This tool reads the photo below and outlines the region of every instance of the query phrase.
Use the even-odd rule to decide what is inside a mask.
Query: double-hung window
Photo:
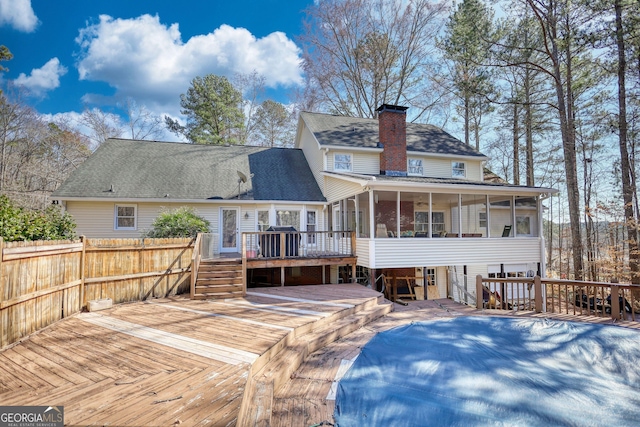
[[[276,226],[289,226],[293,227],[299,231],[301,222],[300,221],[300,211],[292,210],[277,210],[276,215]]]
[[[352,170],[352,155],[344,153],[334,153],[334,171],[351,172]]]
[[[307,221],[306,225],[307,235],[307,244],[316,244],[316,232],[317,226],[316,211],[307,211]]]
[[[452,162],[452,177],[457,178],[464,178],[466,177],[466,173],[465,164],[464,162],[454,162],[456,161]]]
[[[419,232],[428,232],[429,224],[429,213],[426,211],[416,211],[414,214],[414,231]],[[432,233],[435,234],[445,231],[445,216],[444,212],[432,212]]]
[[[137,226],[137,205],[116,205],[115,209],[114,230],[136,230]]]
[[[408,175],[415,176],[424,176],[423,161],[422,159],[412,158],[408,158],[407,163],[408,161]]]
[[[257,211],[257,218],[258,222],[257,227],[258,225],[258,231],[266,231],[269,227],[269,211],[268,211],[261,210]]]

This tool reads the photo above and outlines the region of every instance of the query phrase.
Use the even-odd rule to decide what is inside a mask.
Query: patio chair
[[[377,224],[376,229],[376,238],[384,238],[389,237],[387,229],[386,224]]]
[[[502,233],[502,237],[509,237],[511,233],[512,227],[512,225],[505,225]]]

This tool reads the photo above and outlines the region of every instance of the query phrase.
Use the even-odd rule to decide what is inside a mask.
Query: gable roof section
[[[247,182],[240,185],[241,200],[254,200],[325,201],[301,150],[293,149],[241,146],[219,146],[117,139],[111,139],[103,143],[51,196],[58,199],[77,198],[134,199],[198,200],[216,199],[238,200],[238,170],[248,177]]]
[[[306,112],[302,112],[301,116],[309,129],[315,136],[318,142],[322,146],[369,148],[378,148],[379,138],[378,120],[374,119],[354,118],[343,116]],[[468,156],[482,158],[487,157],[443,130],[433,125],[412,123],[407,122],[407,150],[429,154]]]

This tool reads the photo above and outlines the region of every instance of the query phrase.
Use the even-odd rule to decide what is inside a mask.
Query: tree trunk
[[[624,33],[622,21],[622,0],[615,0],[616,41],[618,53],[618,105],[619,109],[618,116],[619,140],[619,145],[621,160],[621,169],[622,191],[624,207],[625,223],[627,231],[629,254],[629,266],[632,283],[640,283],[640,274],[639,270],[640,256],[638,245],[638,233],[634,209],[634,198],[636,191],[632,174],[636,173],[630,168],[629,154],[627,143],[628,134],[627,130],[626,105],[626,63]]]
[[[464,125],[465,139],[465,143],[466,145],[470,145],[470,95],[467,93],[465,93],[464,106]]]
[[[516,185],[520,185],[520,172],[519,149],[519,144],[518,107],[518,103],[514,101],[513,108],[513,118],[512,116],[513,124],[513,177],[514,175],[513,182]]]
[[[533,115],[531,101],[531,70],[527,67],[525,74],[524,88],[525,100],[525,132],[526,154],[526,186],[535,186],[534,172],[533,151]]]

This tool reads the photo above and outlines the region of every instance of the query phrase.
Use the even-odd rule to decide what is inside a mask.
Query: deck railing
[[[243,258],[250,259],[262,258],[271,259],[314,258],[340,256],[355,256],[356,245],[355,240],[355,232],[349,231],[317,231],[313,232],[295,231],[272,231],[268,232],[242,232]]]
[[[640,306],[640,285],[578,281],[535,277],[531,278],[485,278],[477,275],[476,282],[477,307],[504,310],[525,310],[541,312],[576,315],[586,315],[636,321],[636,314]]]

